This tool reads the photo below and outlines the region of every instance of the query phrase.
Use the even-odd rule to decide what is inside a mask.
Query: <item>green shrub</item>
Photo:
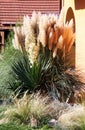
[[[12,46],[11,44],[11,46],[7,46],[5,49],[4,53],[2,54],[1,55],[2,59],[1,57],[0,64],[0,98],[3,98],[1,97],[5,98],[10,96],[10,92],[11,92],[13,91],[9,91],[8,86],[9,88],[9,79],[11,79],[12,78],[11,73],[11,67],[12,63],[16,57],[18,55],[19,55],[18,51],[15,50]]]
[[[5,98],[9,97],[12,92],[13,91],[11,91],[8,89],[9,85],[9,80],[13,79],[11,73],[11,66],[13,62],[16,58],[16,56],[17,56],[21,53],[19,51],[15,50],[13,46],[12,45],[12,41],[14,34],[13,36],[13,31],[9,31],[11,32],[9,33],[7,39],[5,41],[5,45],[4,52],[0,54],[0,98]]]

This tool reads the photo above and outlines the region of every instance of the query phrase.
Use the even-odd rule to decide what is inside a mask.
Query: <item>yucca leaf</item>
[[[12,68],[13,76],[14,76],[16,80],[20,82],[20,86],[19,88],[13,86],[15,90],[15,87],[16,89],[15,91],[19,90],[20,92],[20,90],[23,91],[27,89],[31,92],[31,91],[35,90],[38,86],[41,86],[41,84],[45,84],[46,80],[45,82],[45,77],[49,71],[51,67],[52,63],[50,58],[49,60],[49,57],[45,59],[45,56],[43,55],[39,55],[38,60],[38,62],[36,63],[31,64],[29,60],[27,55],[26,54],[22,54],[21,57],[20,57],[15,61],[14,62],[12,66]]]

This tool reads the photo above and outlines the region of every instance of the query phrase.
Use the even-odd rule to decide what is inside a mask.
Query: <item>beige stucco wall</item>
[[[76,28],[75,26],[76,30],[76,68],[80,69],[84,75],[85,77],[85,9],[80,9],[76,10],[75,7],[75,0],[62,0],[64,1],[63,4],[65,8],[65,13],[69,7],[73,7],[72,8],[74,12],[75,18],[75,22]]]

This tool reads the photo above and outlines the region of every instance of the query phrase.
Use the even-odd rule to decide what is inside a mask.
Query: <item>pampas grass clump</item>
[[[26,50],[27,54],[28,52],[29,59],[30,59],[32,63],[36,61],[39,53],[40,47],[41,44],[44,47],[42,48],[48,47],[49,50],[52,51],[53,58],[55,58],[58,53],[58,49],[62,51],[62,57],[66,56],[65,55],[65,51],[67,54],[70,50],[74,42],[75,38],[75,33],[73,31],[73,19],[66,23],[64,23],[64,10],[63,8],[59,16],[59,18],[57,15],[53,14],[41,14],[39,11],[38,13],[34,12],[33,13],[31,17],[27,16],[24,16],[23,21],[21,27],[15,27],[14,30],[14,35],[13,44],[16,49],[22,50]]]

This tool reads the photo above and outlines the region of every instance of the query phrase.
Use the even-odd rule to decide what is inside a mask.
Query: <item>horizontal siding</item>
[[[60,8],[60,0],[0,0],[0,24],[8,24],[8,23],[10,24],[15,23],[21,18],[25,15],[27,15],[31,16],[32,12],[34,11],[38,12],[39,11],[43,13],[52,13],[59,14]]]

